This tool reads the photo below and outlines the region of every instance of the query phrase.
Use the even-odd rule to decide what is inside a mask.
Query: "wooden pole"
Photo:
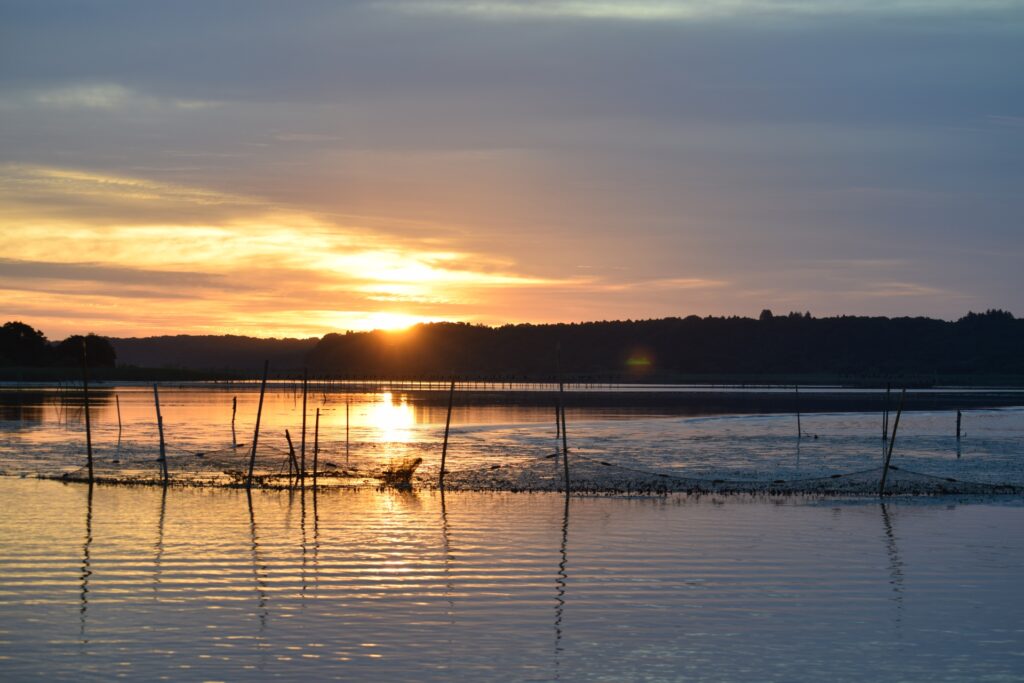
[[[349,460],[350,443],[349,434],[349,426],[350,400],[350,396],[346,396],[346,431],[345,429],[346,439],[345,451],[346,457],[346,464],[348,464]]]
[[[958,442],[961,440],[961,432],[962,412],[959,408],[957,411],[956,426],[956,438]]]
[[[296,459],[295,450],[293,446],[291,437],[288,429],[286,429],[285,434],[289,449],[289,480],[291,480],[293,471],[297,473],[298,471],[298,463]]]
[[[234,396],[232,402],[232,417],[231,421],[232,437],[232,448],[235,448],[237,445],[236,428],[235,427],[236,423],[237,403],[237,396]]]
[[[446,463],[446,455],[447,451],[450,427],[455,387],[456,381],[452,380],[450,386],[449,397],[445,429],[444,434],[439,477],[439,486],[443,491],[444,483],[444,479]]]
[[[565,489],[567,496],[569,492],[570,481],[567,442],[566,417],[565,405],[563,397],[563,385],[560,381],[559,386],[559,403],[561,415],[561,431],[563,456]]]
[[[269,361],[265,361],[264,370],[262,379],[253,441],[251,451],[249,467],[246,486],[248,490],[251,488],[258,441],[261,416],[269,367]]]
[[[115,400],[117,412],[118,422],[118,428],[119,441],[122,433],[122,421],[118,394],[115,393]]]
[[[797,422],[798,430],[798,440],[802,439],[801,415],[800,411],[799,392],[799,385],[795,385],[796,411]]]
[[[82,366],[83,378],[84,412],[86,431],[88,481],[91,485],[94,480],[93,451],[91,437],[91,428],[89,404],[88,379],[88,365],[85,339],[83,339],[82,346]]]
[[[319,428],[320,408],[316,409],[314,432],[313,459],[313,485],[315,489],[317,485],[318,469],[319,437]],[[315,508],[315,492],[314,490],[314,510]]]
[[[299,478],[301,487],[305,485],[305,478],[306,462],[305,458],[306,450],[306,431],[307,409],[308,379],[307,369],[303,368],[302,389],[303,393],[302,398],[302,422],[300,446],[301,460],[299,470]]]
[[[905,399],[906,389],[904,388],[901,393],[901,397],[893,427],[888,450],[883,467],[883,469],[879,492],[880,497],[884,495],[886,481],[894,446],[897,430]]]
[[[561,413],[560,408],[558,403],[556,401],[555,410],[556,438],[556,442],[560,438],[561,434]]]
[[[159,461],[161,464],[161,471],[164,484],[168,484],[169,475],[167,462],[165,441],[162,417],[159,401],[158,386],[154,382],[153,388],[159,436],[159,444],[160,452]]]
[[[883,444],[888,440],[888,436],[889,410],[890,402],[891,384],[887,384],[883,412],[882,438]]]

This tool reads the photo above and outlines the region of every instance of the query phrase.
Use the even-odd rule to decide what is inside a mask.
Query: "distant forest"
[[[92,367],[172,368],[252,377],[268,359],[276,377],[308,369],[315,374],[351,378],[423,378],[552,379],[559,375],[577,380],[655,382],[748,380],[799,377],[832,381],[915,378],[918,382],[1004,378],[1018,383],[1024,379],[1024,321],[1001,309],[969,314],[954,322],[926,318],[842,317],[815,318],[798,312],[778,317],[766,309],[758,319],[738,317],[699,317],[541,325],[524,324],[490,327],[460,323],[421,324],[401,332],[353,332],[306,339],[263,339],[235,336],[176,336],[123,339],[76,335],[60,342],[49,342],[42,333],[22,323],[7,323],[0,331],[0,367],[79,366],[84,339]]]
[[[969,314],[954,323],[930,318],[839,317],[817,318],[797,313],[777,317],[765,309],[759,319],[736,317],[696,317],[548,325],[511,325],[495,328],[452,323],[420,324],[403,333],[374,332],[326,335],[309,354],[308,362],[313,371],[351,376],[432,377],[451,375],[466,377],[551,378],[560,372],[567,376],[596,380],[671,381],[703,377],[816,375],[834,377],[1024,376],[1024,320],[1000,310]]]

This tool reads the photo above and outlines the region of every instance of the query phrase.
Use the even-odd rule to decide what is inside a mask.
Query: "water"
[[[881,418],[878,412],[809,413],[802,416],[803,439],[798,440],[794,414],[689,415],[680,409],[621,407],[589,407],[568,410],[568,443],[573,454],[619,465],[683,476],[758,481],[826,476],[878,467],[882,458]],[[445,393],[427,401],[423,394],[395,392],[344,394],[313,391],[308,398],[307,457],[311,460],[315,410],[320,409],[320,443],[323,462],[367,472],[406,457],[422,457],[421,484],[436,479],[446,408]],[[911,411],[901,417],[893,463],[912,471],[964,481],[1024,485],[1024,407],[963,411],[963,439],[955,439],[956,411]],[[161,388],[161,400],[172,478],[201,472],[217,474],[246,466],[258,402],[256,391],[193,386]],[[5,391],[0,402],[0,471],[13,475],[58,474],[77,471],[84,465],[85,438],[81,404],[51,387],[33,391]],[[449,469],[462,470],[536,461],[561,447],[555,435],[553,406],[483,403],[465,405],[456,398],[449,451]],[[152,390],[142,385],[95,389],[91,410],[97,467],[102,472],[155,473],[158,439]],[[301,393],[279,387],[266,394],[257,467],[266,472],[287,471],[285,429],[290,429],[296,449],[300,451]],[[233,396],[238,398],[234,439],[231,430]],[[123,426],[118,429],[118,402]]]
[[[244,490],[95,486],[0,477],[0,678],[7,680],[212,680],[325,679],[419,681],[476,680],[993,681],[1024,680],[1024,596],[1019,579],[1024,560],[1024,509],[1018,500],[965,504],[905,499],[895,503],[730,497],[572,498],[554,494],[457,493],[336,490],[319,492],[253,491],[250,503]]]

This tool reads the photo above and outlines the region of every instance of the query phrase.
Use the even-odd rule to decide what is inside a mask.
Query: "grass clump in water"
[[[413,457],[390,463],[381,473],[381,479],[384,485],[399,488],[411,488],[411,484],[414,473],[418,467],[422,462],[422,458],[418,457]]]

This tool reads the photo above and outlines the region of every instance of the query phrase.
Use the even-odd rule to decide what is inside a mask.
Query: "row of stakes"
[[[888,439],[888,446],[884,450],[884,460],[878,494],[884,497],[887,478],[907,389],[902,389],[891,434],[888,429],[890,387],[887,387],[882,426],[883,443]],[[305,485],[306,465],[307,374],[304,370],[302,383],[303,389],[300,455],[297,460],[290,433],[287,429],[286,436],[289,448],[289,470],[296,472],[301,486]],[[564,396],[564,383],[559,381],[555,416],[556,433],[561,439],[564,482],[567,493],[570,480]],[[265,361],[261,383],[259,400],[246,480],[246,489],[252,489],[263,405],[269,369],[269,361]],[[85,346],[83,342],[83,381],[87,455],[88,483],[94,482],[93,453],[92,448],[88,382],[88,367]],[[153,388],[159,437],[159,465],[164,486],[169,483],[169,475],[162,416],[160,408],[158,387],[154,383]],[[441,455],[438,483],[440,488],[444,488],[446,462],[456,382],[451,380]],[[315,418],[313,454],[313,485],[317,486],[319,443],[319,423],[320,411],[318,407]],[[799,386],[795,386],[798,441],[803,435],[799,402]],[[961,436],[962,410],[957,410],[956,437],[959,443]],[[233,399],[232,412],[232,427],[233,435],[237,399]],[[346,454],[348,449],[348,424],[346,420]],[[120,407],[118,398],[118,418],[120,431]]]

